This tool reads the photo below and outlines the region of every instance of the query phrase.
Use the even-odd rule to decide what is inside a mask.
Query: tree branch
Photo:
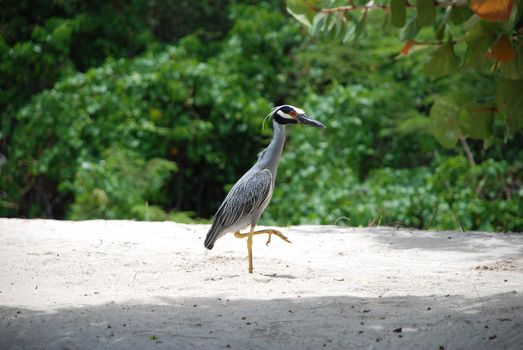
[[[460,140],[467,156],[467,158],[471,166],[475,166],[475,163],[473,155],[468,144],[463,136],[460,136]]]
[[[384,10],[388,10],[391,6],[384,4],[377,4],[372,0],[364,5],[356,5],[351,1],[349,1],[350,5],[345,6],[341,6],[333,8],[321,9],[318,11],[327,14],[338,12],[348,12],[358,10],[363,10],[365,11],[379,9]],[[445,8],[451,6],[455,7],[459,7],[468,6],[467,0],[435,0],[435,7]],[[408,2],[406,2],[406,7],[413,8],[417,6]]]

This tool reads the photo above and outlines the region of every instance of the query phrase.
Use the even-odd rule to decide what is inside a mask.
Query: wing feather
[[[265,169],[256,173],[244,181],[238,182],[231,190],[218,210],[214,221],[218,221],[223,228],[234,225],[247,216],[252,215],[263,203],[270,193],[272,176],[269,170]]]
[[[253,215],[257,209],[259,209],[270,194],[271,190],[272,175],[268,169],[263,170],[250,174],[236,183],[226,197],[217,212],[213,224],[207,235],[205,242],[205,246],[211,249],[215,241],[220,237],[224,230],[237,224]]]

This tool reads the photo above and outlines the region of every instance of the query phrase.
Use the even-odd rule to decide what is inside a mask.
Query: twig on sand
[[[449,206],[452,213],[462,232],[465,233],[466,231],[466,230],[460,219],[457,215],[454,210],[451,206]]]
[[[433,215],[428,225],[427,229],[430,229],[432,226],[434,219],[435,219],[438,212],[439,205],[439,201],[437,201]]]
[[[481,303],[483,313],[486,318],[488,315],[485,305],[485,303],[483,299],[480,295],[474,284],[472,284],[473,287]]]

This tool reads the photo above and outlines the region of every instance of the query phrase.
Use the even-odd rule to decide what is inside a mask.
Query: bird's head
[[[289,105],[283,105],[274,108],[272,114],[273,118],[275,122],[283,125],[288,124],[302,124],[311,126],[319,128],[325,128],[325,125],[318,121],[306,115],[302,109]]]

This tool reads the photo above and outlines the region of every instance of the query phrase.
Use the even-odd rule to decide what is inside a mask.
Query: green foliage
[[[395,26],[400,28],[404,26],[405,25],[406,17],[406,2],[402,0],[391,0],[390,3],[391,23]]]
[[[73,74],[78,70],[84,72],[90,68],[101,65],[107,58],[133,57],[143,52],[146,48],[155,49],[161,45],[158,41],[173,41],[198,29],[198,35],[206,38],[212,36],[207,32],[211,30],[213,36],[223,36],[230,25],[226,8],[220,2],[202,1],[191,3],[176,0],[159,2],[134,0],[126,2],[116,0],[106,1],[40,1],[36,3],[32,1],[9,1],[2,2],[0,37],[0,154],[5,156],[9,153],[13,135],[17,122],[15,115],[17,110],[29,101],[30,97],[46,89],[50,89],[57,81]],[[183,16],[172,16],[173,13],[181,14],[183,10]]]
[[[433,78],[437,78],[443,76],[455,73],[457,69],[459,63],[459,59],[456,55],[454,51],[454,46],[452,42],[447,43],[442,45],[435,49],[429,56],[427,61],[425,65],[425,71],[428,76]]]
[[[435,4],[433,0],[416,0],[416,7],[418,16],[416,17],[420,27],[432,25],[435,19],[436,15],[436,8]]]
[[[519,230],[523,223],[519,213],[522,209],[522,193],[506,187],[507,183],[512,184],[522,181],[520,175],[523,164],[518,163],[509,167],[506,162],[487,161],[478,166],[471,168],[465,157],[460,156],[436,160],[434,172],[427,168],[404,169],[398,170],[387,168],[377,170],[363,183],[353,189],[349,195],[350,205],[345,206],[353,209],[343,214],[350,219],[351,224],[356,225],[376,224],[399,225],[422,228],[432,228],[453,230],[472,229],[490,231],[494,230],[503,231]]]
[[[512,163],[488,159],[472,167],[464,156],[445,157],[439,156],[425,165],[408,168],[402,167],[404,157],[422,158],[420,150],[406,152],[405,143],[395,143],[395,137],[378,135],[373,131],[387,126],[387,118],[394,119],[394,114],[416,106],[405,104],[396,106],[397,110],[391,109],[390,101],[398,98],[393,90],[377,91],[359,86],[335,87],[324,96],[310,96],[307,108],[311,115],[318,116],[328,127],[324,134],[313,130],[293,130],[288,151],[283,159],[273,203],[268,209],[264,217],[264,223],[293,224],[306,223],[362,225],[396,225],[429,229],[518,231],[523,227],[523,221],[520,214],[523,209],[523,165],[520,151]],[[410,135],[410,142],[420,144],[422,136]],[[382,115],[381,121],[367,116]],[[367,167],[372,168],[367,172],[360,172]]]
[[[521,80],[499,79],[496,94],[496,98],[502,117],[505,121],[508,127],[507,134],[511,135],[523,127],[523,100],[521,97],[521,91],[523,91],[523,79]]]
[[[430,114],[430,128],[433,135],[444,147],[450,148],[454,147],[460,135],[459,121],[458,123],[460,109],[456,100],[458,99],[441,98],[432,106]]]
[[[80,1],[52,1],[35,3],[24,1],[8,1],[3,3],[0,18],[2,24],[0,42],[0,153],[7,155],[16,123],[14,116],[17,109],[29,100],[31,96],[45,89],[51,88],[56,81],[73,73],[78,69],[83,70],[102,63],[107,57],[122,57],[131,56],[141,52],[152,37],[143,18],[143,2],[131,2],[122,6],[117,1],[109,2],[94,1],[85,3]]]
[[[494,109],[483,104],[475,102],[468,101],[465,102],[459,118],[459,123],[462,134],[474,139],[487,140],[492,134],[494,119]]]
[[[424,48],[436,45],[428,55],[425,64],[425,74],[432,78],[441,78],[473,70],[485,75],[498,85],[496,96],[496,103],[489,104],[489,109],[498,112],[506,127],[505,138],[510,137],[523,128],[523,117],[520,112],[522,109],[516,96],[521,91],[520,82],[523,77],[523,5],[521,1],[515,1],[515,6],[512,6],[513,1],[498,2],[497,0],[436,2],[431,0],[416,0],[416,7],[408,6],[405,0],[375,1],[377,2],[359,1],[350,2],[348,6],[334,1],[315,2],[313,6],[308,6],[307,0],[294,0],[287,3],[289,12],[302,23],[311,28],[310,33],[314,35],[332,36],[342,38],[342,43],[349,43],[360,38],[365,31],[366,21],[369,13],[384,10],[389,11],[392,25],[400,29],[398,38],[405,43],[402,54],[407,55],[412,47]],[[456,123],[449,123],[447,129],[441,120],[433,120],[431,125],[437,125],[437,131],[433,133],[443,146],[452,147],[458,137],[469,137],[480,138],[491,143],[492,133],[469,129],[474,123],[461,123],[460,135],[456,135]],[[477,118],[480,123],[485,123],[485,115],[482,108],[475,114],[475,109],[468,108],[469,119]],[[476,93],[469,96],[469,101],[476,102],[485,94],[478,88]],[[302,18],[315,18],[312,22],[306,21]],[[433,33],[427,28],[421,28],[433,26]]]
[[[415,113],[415,98],[409,95],[405,96],[404,82],[387,81],[379,88],[361,85],[335,86],[322,96],[314,94],[308,97],[305,107],[309,114],[321,120],[327,127],[325,132],[298,126],[290,132],[289,143],[280,168],[278,183],[273,200],[273,205],[269,206],[264,217],[268,222],[291,223],[318,223],[327,224],[344,223],[343,218],[350,217],[359,219],[348,224],[359,224],[368,219],[355,209],[354,187],[363,181],[374,168],[386,166],[397,167],[406,166],[411,158],[422,159],[425,149],[418,147],[426,137],[421,133],[404,135],[401,141],[392,133],[376,132],[391,126],[404,113]],[[374,196],[375,204],[379,201]]]
[[[288,12],[292,14],[296,19],[307,26],[311,26],[314,20],[315,14],[314,8],[317,6],[318,2],[317,0],[287,0],[287,8]]]
[[[441,118],[443,136],[448,130],[448,123],[454,125],[453,144],[462,136],[483,139],[499,132],[500,124],[494,122],[492,100],[481,97],[480,102],[470,101],[471,87],[482,85],[486,97],[496,90],[484,77],[469,74],[459,79],[452,78],[452,85],[443,81],[432,82],[421,73],[423,69],[418,56],[386,62],[382,59],[387,38],[372,37],[355,45],[340,47],[339,42],[324,40],[310,45],[298,55],[297,60],[311,71],[303,85],[329,86],[318,93],[314,91],[304,98],[306,111],[327,125],[325,132],[297,127],[290,131],[289,141],[280,168],[278,182],[273,201],[262,218],[265,224],[294,224],[399,225],[429,229],[474,230],[522,230],[522,222],[518,215],[523,205],[520,171],[522,167],[518,143],[500,151],[498,146],[484,150],[479,143],[471,143],[478,164],[472,167],[464,155],[450,156],[440,150],[428,133],[437,130],[433,123]],[[449,94],[434,103],[431,94],[435,92]],[[374,28],[376,21],[374,17],[370,17],[369,27]],[[423,113],[436,114],[429,119]],[[506,149],[513,149],[517,154],[512,154]]]
[[[153,204],[185,211],[193,211],[200,216],[211,216],[224,194],[223,185],[230,183],[253,162],[264,137],[261,133],[261,120],[256,117],[265,115],[272,105],[266,99],[276,100],[286,91],[284,74],[278,73],[290,62],[285,52],[299,40],[293,23],[287,25],[283,16],[267,7],[237,6],[230,11],[234,25],[213,55],[209,55],[206,45],[195,36],[185,37],[178,45],[159,52],[152,52],[132,60],[111,60],[98,68],[74,75],[57,83],[53,89],[44,91],[16,113],[17,127],[13,135],[12,148],[6,169],[5,186],[8,202],[21,204],[20,212],[32,215],[43,215],[50,212],[45,204],[33,199],[41,189],[38,184],[45,184],[45,190],[53,194],[55,207],[66,207],[72,200],[76,201],[75,176],[83,164],[95,163],[102,158],[105,150],[114,147],[136,152],[143,159],[164,158],[178,163],[179,169],[165,189],[166,195],[155,200]],[[109,174],[116,170],[112,168],[102,168]],[[250,140],[244,143],[239,148],[237,140]]]
[[[273,105],[289,103],[301,106],[329,127],[324,131],[298,126],[288,128],[289,135],[272,202],[262,218],[263,223],[286,224],[313,223],[361,225],[386,224],[441,229],[523,230],[521,139],[513,136],[521,127],[521,38],[510,30],[519,27],[520,12],[513,12],[511,19],[491,23],[476,18],[467,6],[443,8],[431,1],[395,2],[406,15],[401,30],[389,25],[391,18],[380,10],[390,2],[376,0],[374,9],[365,9],[368,0],[288,0],[288,8],[315,36],[284,16],[279,1],[236,1],[226,6],[220,1],[189,2],[178,0],[155,2],[135,0],[128,2],[83,2],[13,3],[3,11],[0,45],[0,95],[2,132],[0,154],[0,215],[80,219],[117,218],[194,222],[194,217],[210,217],[224,198],[226,190],[253,164],[259,151],[268,141],[270,130],[261,131],[262,120]],[[356,9],[317,12],[338,6]],[[505,136],[506,143],[492,142]],[[467,158],[459,146],[466,145]],[[453,148],[440,148],[438,141]]]
[[[137,152],[113,147],[104,151],[102,159],[96,162],[83,162],[76,172],[73,187],[75,201],[71,208],[70,219],[96,218],[101,217],[108,219],[125,218],[129,219],[133,218],[151,220],[157,220],[167,218],[166,214],[161,208],[154,206],[148,206],[148,202],[162,196],[161,191],[169,177],[170,173],[177,170],[175,163],[162,159],[157,158],[147,161],[143,160]]]

